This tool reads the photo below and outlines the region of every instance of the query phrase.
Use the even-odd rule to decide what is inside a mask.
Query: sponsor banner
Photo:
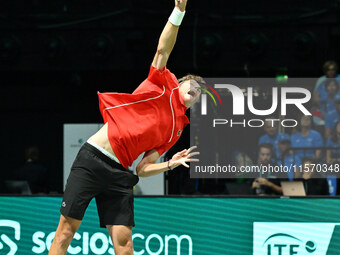
[[[339,255],[340,231],[338,223],[340,218],[340,199],[265,199],[253,198],[249,199],[241,198],[192,198],[136,197],[135,202],[135,221],[136,225],[133,229],[134,253],[136,255],[245,255],[275,255],[280,254]],[[19,255],[48,254],[58,223],[60,215],[59,211],[62,201],[61,197],[0,197],[0,255]],[[68,250],[68,254],[114,254],[113,246],[106,229],[100,228],[95,201],[91,201],[82,223],[76,234]]]
[[[339,240],[340,234],[340,223],[302,223],[282,222],[278,223],[274,222],[254,222],[253,247],[253,255],[294,255],[292,254],[300,255],[310,255],[314,254],[321,255],[334,255],[339,254],[340,246]]]

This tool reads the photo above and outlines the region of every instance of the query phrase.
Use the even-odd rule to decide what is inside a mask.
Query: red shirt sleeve
[[[161,70],[160,68],[160,70],[151,65],[149,74],[147,79],[153,83],[157,85],[163,85],[165,82],[165,78],[164,76],[165,74],[168,70],[165,65]]]
[[[161,69],[160,70],[151,65],[149,74],[147,80],[157,85],[162,87],[163,85],[170,89],[172,89],[178,87],[179,84],[177,79],[175,75],[172,73],[171,73],[169,69],[165,66]]]

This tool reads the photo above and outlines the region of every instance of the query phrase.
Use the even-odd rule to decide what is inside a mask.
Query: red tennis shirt
[[[105,123],[108,123],[108,135],[109,141],[113,150],[123,167],[127,169],[141,153],[154,149],[161,155],[175,144],[181,135],[183,128],[190,122],[185,114],[186,108],[182,97],[179,93],[179,85],[176,77],[165,66],[161,71],[151,66],[148,78],[140,84],[132,94],[120,93],[98,93],[99,99],[99,108]]]

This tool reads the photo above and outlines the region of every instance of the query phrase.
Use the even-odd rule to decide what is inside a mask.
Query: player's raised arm
[[[185,13],[186,3],[187,5],[187,0],[175,0],[175,7],[165,27],[164,28],[160,37],[156,53],[152,63],[153,66],[158,69],[162,69],[166,64],[170,55],[175,44],[179,28]]]

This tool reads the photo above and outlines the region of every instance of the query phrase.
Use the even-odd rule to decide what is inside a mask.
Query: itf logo
[[[340,234],[339,230],[340,225],[332,223],[293,223],[255,222],[254,225],[253,248],[253,254],[258,255],[333,255],[339,254],[340,245],[339,240]]]
[[[21,240],[20,239],[20,225],[18,222],[10,220],[0,220],[0,254],[4,254],[5,253],[1,252],[2,250],[6,251],[9,250],[7,254],[8,255],[13,255],[17,253],[18,247],[17,245],[8,235],[4,234],[5,229],[6,229],[6,233],[10,232],[7,230],[12,229],[10,230],[14,232],[14,239],[17,241]]]

